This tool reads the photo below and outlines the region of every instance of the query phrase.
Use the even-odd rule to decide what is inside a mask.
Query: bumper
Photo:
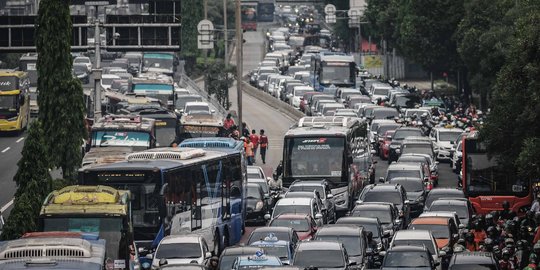
[[[442,149],[438,151],[437,155],[437,159],[440,160],[451,160],[452,156],[454,151],[452,150]]]
[[[5,120],[0,122],[0,131],[13,131],[20,130],[19,125],[18,125],[16,120],[14,121],[5,121]]]

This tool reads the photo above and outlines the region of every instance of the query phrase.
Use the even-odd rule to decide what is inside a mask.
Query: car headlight
[[[255,207],[255,211],[259,211],[263,208],[263,204],[264,205],[262,201],[258,201]]]

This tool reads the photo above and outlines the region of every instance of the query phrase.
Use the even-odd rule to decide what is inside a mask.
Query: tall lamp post
[[[243,39],[243,34],[241,26],[241,0],[236,0],[235,22],[236,34],[236,60],[237,90],[238,116],[240,128],[242,123],[242,75],[243,65],[242,61],[243,57],[242,55]]]

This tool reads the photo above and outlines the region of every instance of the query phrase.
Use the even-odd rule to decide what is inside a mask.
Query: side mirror
[[[403,202],[407,205],[410,204],[410,200],[405,200],[405,202]]]
[[[327,199],[331,199],[335,196],[333,194],[329,194],[325,197],[327,197]]]
[[[271,215],[267,213],[267,214],[264,215],[264,219],[266,220],[270,220],[271,219]]]
[[[264,199],[266,200],[270,198],[269,194],[264,194]]]
[[[212,115],[213,114],[216,112],[213,108],[211,111]]]
[[[391,236],[391,232],[393,231],[390,230],[385,230],[383,233],[383,237],[386,238],[390,237]]]
[[[272,180],[272,178],[270,177],[266,177],[267,182]]]
[[[323,217],[324,216],[320,213],[318,213],[315,215],[315,219],[322,219]]]
[[[212,257],[212,253],[210,252],[206,252],[205,255],[205,259],[208,259]]]
[[[439,256],[442,257],[446,256],[448,254],[446,252],[441,250],[440,252],[439,250]]]
[[[153,254],[150,253],[145,256],[147,258],[145,259],[153,260]]]
[[[376,154],[377,152],[377,151],[373,149],[369,152],[372,154]]]
[[[438,262],[434,262],[434,266],[436,266],[436,267],[440,265],[440,262],[436,261]]]
[[[437,164],[441,163],[439,161],[435,161],[435,164],[439,165]]]

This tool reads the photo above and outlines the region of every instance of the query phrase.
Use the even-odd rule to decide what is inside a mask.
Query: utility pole
[[[95,9],[95,33],[94,37],[95,47],[95,65],[92,71],[94,79],[94,118],[96,122],[101,116],[101,87],[100,82],[102,74],[101,65],[101,61],[100,44],[101,46],[100,23],[98,13],[98,7],[96,4]]]
[[[223,0],[223,8],[224,28],[224,51],[225,49],[224,57],[225,67],[228,67],[229,62],[228,55],[228,35],[227,16],[227,0]]]
[[[204,19],[207,20],[208,10],[208,4],[207,0],[204,0],[203,4],[204,6]],[[208,94],[208,77],[206,72],[205,71],[204,78],[204,89]],[[203,49],[204,58],[204,62],[205,66],[208,64],[208,60],[207,58],[208,54],[208,50],[207,49]]]
[[[243,57],[242,53],[243,41],[243,32],[241,26],[241,0],[236,0],[235,22],[236,34],[236,60],[237,90],[238,116],[239,122],[238,124],[240,128],[242,128],[241,124],[243,123],[242,116],[242,61]]]

